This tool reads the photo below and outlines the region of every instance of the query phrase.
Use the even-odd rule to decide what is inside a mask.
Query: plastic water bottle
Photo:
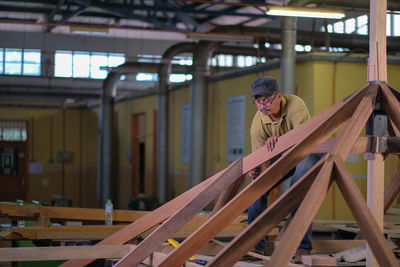
[[[113,211],[113,205],[111,201],[111,199],[108,199],[105,205],[105,225],[111,226],[113,223],[113,219],[112,215]]]
[[[17,226],[20,227],[24,227],[25,225],[25,221],[21,220],[20,219],[17,223]],[[16,202],[20,205],[24,205],[24,204],[23,200],[17,200]]]

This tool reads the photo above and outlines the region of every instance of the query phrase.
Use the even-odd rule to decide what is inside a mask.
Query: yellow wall
[[[51,203],[52,198],[56,196],[63,196],[72,200],[73,206],[97,207],[96,195],[97,153],[97,116],[91,110],[73,110],[29,108],[0,108],[0,119],[23,120],[29,120],[31,130],[28,137],[30,160],[34,159],[36,163],[43,163],[43,173],[33,174],[29,174],[28,196],[28,200],[36,200]],[[64,164],[64,173],[62,170],[62,164],[57,161],[57,152],[62,151],[65,141],[65,151],[71,152],[71,161]],[[51,129],[51,120],[53,120],[53,126]],[[65,126],[62,125],[64,120]]]

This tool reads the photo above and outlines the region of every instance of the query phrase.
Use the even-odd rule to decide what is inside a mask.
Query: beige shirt
[[[253,152],[258,149],[264,146],[265,141],[270,137],[275,136],[280,136],[304,122],[310,118],[310,115],[306,106],[303,100],[299,97],[295,95],[283,94],[281,102],[281,119],[277,122],[273,121],[268,115],[264,115],[259,111],[257,111],[253,119],[250,130],[250,136],[252,148]]]

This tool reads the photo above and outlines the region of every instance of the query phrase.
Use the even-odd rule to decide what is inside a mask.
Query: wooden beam
[[[213,208],[212,213],[214,213],[218,211],[220,209],[229,201],[235,196],[238,191],[244,180],[244,175],[238,179],[230,186],[225,190],[221,194]]]
[[[56,239],[60,240],[81,239],[101,240],[124,228],[127,225],[115,225],[111,226],[97,225],[85,225],[81,226],[68,226],[46,227],[16,227],[5,229],[0,232],[0,236],[2,240],[37,240],[48,239],[52,240]],[[195,217],[182,227],[179,231],[171,236],[175,238],[186,238],[192,233],[201,225],[209,219],[210,215],[206,214],[197,214]],[[228,237],[235,236],[247,227],[247,214],[242,214],[233,221],[223,230],[218,235],[218,237]],[[154,227],[139,235],[143,238],[147,237],[154,229]]]
[[[395,137],[400,137],[400,130],[394,125],[393,121],[389,118],[388,119],[388,132],[390,136]]]
[[[355,143],[351,148],[350,153],[353,154],[358,154],[362,153],[369,152],[370,148],[371,142],[372,137],[359,137]],[[315,153],[327,153],[331,152],[337,141],[337,138],[329,138],[312,152]]]
[[[345,240],[313,240],[312,245],[313,243],[313,248],[312,253],[327,254],[331,254],[340,252],[344,250],[353,248],[361,245],[366,244],[366,241],[361,239],[357,240],[347,240],[343,239]],[[313,226],[315,225],[313,222]]]
[[[362,99],[359,105],[349,121],[348,121],[343,129],[338,136],[338,140],[332,152],[332,154],[339,157],[343,160],[345,160],[365,125],[367,121],[373,110],[373,104],[375,100],[377,93],[377,86],[374,85],[375,91]]]
[[[385,153],[400,154],[400,137],[384,136],[370,136],[368,137],[358,137],[355,143],[352,147],[350,151],[351,154],[357,154],[369,152],[374,153]],[[337,138],[330,138],[323,143],[317,148],[312,153],[326,153],[331,152],[337,141]],[[381,142],[378,145],[377,142]]]
[[[400,104],[396,97],[394,96],[386,84],[381,84],[380,87],[381,97],[381,101],[383,105],[383,107],[391,121],[392,121],[397,129],[400,129]]]
[[[63,207],[40,206],[34,205],[18,205],[14,203],[0,203],[0,213],[11,218],[22,218],[26,220],[35,220],[39,217],[48,217],[48,219],[55,221],[64,220],[95,221],[104,221],[104,209],[81,208]],[[135,221],[149,213],[148,211],[117,210],[113,210],[113,222],[131,222]]]
[[[318,174],[313,184],[304,198],[295,215],[292,219],[279,243],[278,247],[273,252],[269,266],[285,266],[289,263],[295,252],[295,251],[305,234],[320,206],[330,186],[332,180],[331,178],[331,174],[333,166],[333,160],[331,154]]]
[[[308,266],[336,266],[336,259],[327,255],[323,255],[319,254],[321,255],[303,255],[301,258],[302,263]]]
[[[396,198],[400,192],[400,169],[399,169],[394,176],[386,188],[384,194],[384,214],[389,209],[393,202]]]
[[[366,243],[364,244],[359,245],[361,246],[351,248],[346,250],[343,250],[333,255],[337,260],[338,261],[344,261],[348,263],[355,263],[366,259],[367,254]],[[396,246],[394,243],[388,240],[388,243],[391,249],[395,248]]]
[[[335,179],[348,205],[357,221],[369,244],[376,258],[381,266],[398,266],[398,262],[383,235],[381,230],[368,207],[363,196],[362,195],[351,174],[347,169],[344,163],[341,159],[335,159]]]
[[[326,159],[326,156],[316,164],[295,184],[291,187],[261,214],[243,231],[237,236],[222,250],[217,254],[209,264],[209,266],[231,266],[256,245],[256,243],[267,235],[273,228],[276,225],[294,209],[298,206],[311,185]]]
[[[195,252],[199,248],[219,232],[230,220],[238,215],[270,188],[289,170],[293,168],[298,162],[311,152],[327,138],[336,131],[336,130],[354,111],[356,106],[364,95],[375,89],[371,87],[366,87],[355,93],[348,99],[344,102],[339,111],[332,114],[326,118],[322,124],[310,133],[310,131],[300,132],[297,127],[290,132],[302,137],[302,141],[288,151],[286,155],[278,160],[268,168],[255,180],[251,183],[237,195],[218,212],[205,224],[178,246],[161,265],[165,267],[170,266],[175,266],[181,264]],[[280,139],[277,144],[281,142],[283,135]]]
[[[382,154],[377,154],[369,153],[365,155],[365,156],[368,161],[367,164],[368,171],[367,178],[367,204],[373,215],[381,231],[383,230],[384,199],[384,160]],[[376,260],[373,256],[370,246],[367,243],[367,266],[379,266]]]
[[[242,159],[239,159],[230,165],[230,167],[226,169],[221,173],[221,177],[226,177],[226,179],[220,179],[216,180],[211,184],[209,190],[204,190],[200,192],[190,200],[172,216],[168,219],[157,229],[153,232],[136,247],[132,252],[125,256],[118,262],[116,266],[136,266],[161,244],[171,236],[191,218],[205,207],[209,202],[217,197],[223,190],[233,182],[232,178],[238,177],[242,176],[243,171],[242,168]]]
[[[377,87],[375,86],[375,93],[367,96],[363,98],[352,116],[347,122],[338,137],[338,141],[333,149],[332,154],[324,165],[321,170],[297,211],[286,230],[277,248],[275,249],[270,262],[271,266],[286,266],[290,261],[308,228],[319,209],[324,199],[330,185],[332,168],[334,158],[346,159],[347,156],[362,130],[372,111],[372,104],[376,96],[376,91]]]
[[[101,259],[116,258],[120,258],[133,249],[134,245],[103,245],[101,246],[70,246],[48,247],[32,247],[10,248],[0,248],[0,262],[17,261],[17,262],[24,261],[38,261],[55,260],[76,259],[97,258]]]
[[[253,252],[249,251],[245,254],[256,258],[257,258],[266,262],[267,262],[271,259],[269,258],[271,257],[263,255]],[[213,239],[212,241],[218,244],[224,248],[228,247],[228,243],[226,243]],[[300,267],[301,265],[290,263],[287,265],[290,267]],[[207,263],[207,266],[214,266],[213,263],[214,258]],[[235,262],[231,265],[226,264],[222,266],[236,266]],[[232,254],[233,256],[233,251]]]
[[[387,66],[386,43],[386,22],[387,0],[370,0],[370,13],[369,24],[370,28],[369,35],[369,51],[368,74],[368,81],[387,81]]]

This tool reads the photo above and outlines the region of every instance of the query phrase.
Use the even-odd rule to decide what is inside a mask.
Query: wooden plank
[[[337,261],[343,261],[352,263],[362,261],[360,260],[365,260],[366,256],[366,244],[362,244],[362,245],[350,249],[344,250],[338,253],[334,254],[334,258],[335,257]]]
[[[330,154],[327,160],[321,169],[312,185],[300,205],[295,215],[292,219],[277,247],[274,251],[271,257],[271,261],[269,262],[269,266],[285,266],[289,263],[295,252],[298,246],[316,214],[330,186],[332,180],[331,178],[331,174],[333,166],[333,160]]]
[[[381,266],[398,266],[398,263],[384,237],[379,227],[367,205],[358,187],[354,181],[352,176],[346,167],[343,161],[339,159],[335,159],[335,177],[337,184],[360,227],[373,251],[376,258]]]
[[[221,194],[213,208],[212,213],[214,213],[218,211],[220,209],[230,200],[235,196],[238,191],[244,180],[244,175],[238,179],[230,186],[225,190]]]
[[[160,266],[173,266],[181,264],[195,252],[199,248],[219,232],[231,219],[239,214],[257,199],[283,176],[284,172],[294,167],[303,158],[310,153],[336,130],[353,112],[355,107],[366,93],[374,89],[370,87],[365,87],[355,93],[343,103],[339,111],[332,114],[326,118],[322,124],[310,133],[306,131],[302,133],[296,128],[290,132],[302,137],[302,141],[287,152],[286,156],[282,157],[268,168],[255,180],[251,183],[237,195],[218,212],[205,224],[189,237],[176,248]],[[277,145],[282,142],[278,141]]]
[[[46,227],[17,227],[11,228],[1,232],[2,240],[19,240],[26,239],[24,240],[57,239],[98,239],[96,240],[102,239],[123,228],[125,225],[115,225],[111,226],[68,226]]]
[[[369,117],[373,110],[373,102],[375,102],[377,91],[378,86],[374,86],[374,90],[370,95],[363,98],[360,103],[353,115],[351,119],[347,122],[345,126],[340,133],[338,137],[338,140],[332,152],[333,155],[337,155],[339,157],[343,160],[345,160],[350,151],[357,139],[365,125]]]
[[[100,246],[71,246],[49,247],[32,247],[10,248],[0,248],[0,262],[17,261],[39,261],[54,260],[77,259],[85,259],[89,257],[102,259],[115,258],[121,258],[133,248],[133,245],[104,245]]]
[[[366,242],[365,240],[314,240],[312,241],[313,247],[312,254],[316,253],[323,254],[330,254],[337,253],[344,250],[353,248],[367,243]]]
[[[387,0],[370,0],[370,12],[369,25],[370,29],[369,34],[369,51],[368,74],[368,81],[387,81],[387,66],[386,43],[386,20]]]
[[[377,86],[374,86],[376,92],[363,98],[351,118],[346,124],[340,133],[338,139],[330,157],[324,165],[303,201],[285,232],[279,245],[272,255],[270,264],[273,266],[283,266],[287,265],[294,254],[303,237],[321,205],[329,188],[332,167],[334,158],[346,159],[347,156],[362,130],[372,111],[372,104],[371,99],[375,99]]]
[[[399,169],[389,183],[384,192],[384,213],[386,213],[400,192],[400,169]]]
[[[303,255],[301,258],[302,263],[311,266],[336,266],[336,259],[327,255],[323,255],[319,254],[321,255]]]
[[[23,240],[58,239],[62,240],[73,239],[92,239],[96,240],[103,239],[124,228],[126,225],[101,226],[99,225],[85,225],[83,226],[66,226],[44,227],[15,227],[3,230],[0,234],[1,239],[6,240]],[[171,237],[178,238],[186,238],[192,233],[201,225],[209,219],[210,215],[206,214],[198,214]],[[233,221],[217,235],[220,237],[230,237],[235,236],[241,232],[247,225],[247,214],[242,214]],[[150,229],[140,235],[143,238],[149,235],[154,229]]]
[[[14,203],[4,203],[0,203],[0,213],[12,218],[22,218],[26,220],[34,220],[40,217],[46,217],[52,221],[67,220],[92,221],[104,221],[104,209],[81,208],[63,207],[40,206],[36,205],[18,205]],[[135,221],[149,213],[149,211],[116,210],[113,210],[113,222],[131,222]]]
[[[372,137],[358,137],[356,141],[352,147],[351,148],[350,153],[353,154],[358,154],[362,153],[369,152],[370,148],[370,145]],[[326,153],[331,152],[337,141],[337,138],[329,138],[312,152],[315,153]]]
[[[315,176],[319,171],[323,163],[326,159],[326,156],[316,164],[295,184],[291,187],[261,214],[243,231],[236,237],[222,250],[217,254],[209,264],[209,266],[231,266],[237,261],[248,251],[254,248],[255,244],[265,236],[276,225],[296,207],[298,206],[314,180]]]
[[[396,137],[400,137],[400,130],[394,125],[393,121],[389,118],[388,119],[388,132],[390,136]]]
[[[368,167],[367,180],[367,204],[373,215],[381,231],[383,230],[384,199],[384,160],[382,154],[375,154],[369,153],[364,156],[368,156],[367,169]],[[379,266],[376,260],[373,256],[372,251],[367,243],[367,266]]]
[[[268,262],[270,259],[270,257],[256,253],[249,251],[245,254],[253,257]],[[212,241],[218,244],[224,248],[228,247],[228,243],[226,243],[213,239]],[[210,259],[207,265],[208,266],[213,266],[213,261],[215,258],[211,259]],[[301,265],[289,263],[288,266],[290,267],[294,267],[301,266]],[[233,265],[228,265],[228,263],[222,266],[237,266],[233,263],[237,262],[236,261],[231,264]],[[234,255],[234,254],[232,251],[232,255]]]
[[[338,261],[343,261],[347,262],[352,263],[358,262],[366,259],[367,253],[366,244],[362,244],[362,245],[349,249],[344,250],[337,253],[333,255],[336,259]],[[389,241],[388,242],[388,243],[391,249],[395,248],[396,246],[393,242]]]

